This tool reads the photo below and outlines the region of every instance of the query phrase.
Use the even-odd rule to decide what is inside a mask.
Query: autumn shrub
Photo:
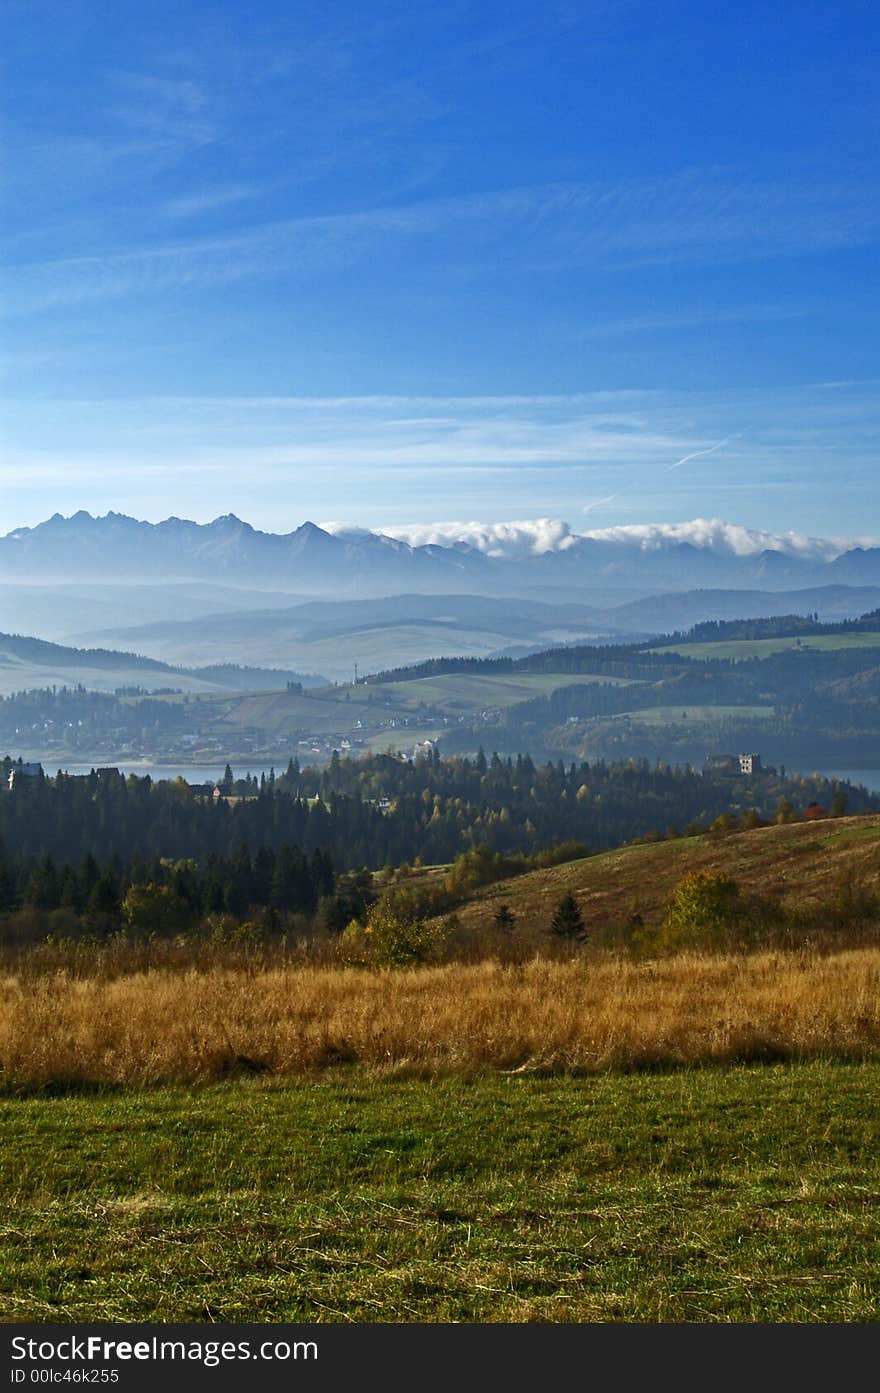
[[[833,926],[838,929],[878,919],[880,915],[880,894],[860,876],[849,874],[842,874],[838,878],[827,905],[828,916]]]
[[[393,892],[386,892],[371,910],[366,927],[366,933],[376,962],[383,966],[404,966],[424,962],[440,956],[445,939],[442,923],[422,917],[405,899],[399,901]]]
[[[734,924],[741,906],[738,885],[734,878],[718,874],[698,871],[689,873],[675,887],[659,932],[659,945],[666,949],[707,946],[722,940],[725,934]]]
[[[131,884],[123,900],[121,908],[122,921],[127,931],[137,935],[156,934],[163,937],[177,934],[190,926],[194,918],[191,906],[180,897],[173,886],[149,882],[145,884]]]
[[[428,918],[422,911],[418,897],[396,887],[386,889],[370,910],[365,921],[352,920],[341,937],[337,953],[338,959],[350,965],[360,964],[387,967],[404,967],[440,959],[457,926],[453,915],[442,921]]]

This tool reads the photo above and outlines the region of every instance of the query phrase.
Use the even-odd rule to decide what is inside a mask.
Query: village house
[[[761,771],[763,767],[760,754],[752,752],[735,755],[729,754],[708,755],[704,762],[704,772],[714,773],[750,775]]]
[[[9,790],[13,790],[17,783],[38,778],[43,775],[43,769],[41,763],[30,763],[20,762],[12,767],[8,775],[7,784]]]

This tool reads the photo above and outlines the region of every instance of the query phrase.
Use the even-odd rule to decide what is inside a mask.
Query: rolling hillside
[[[741,891],[781,897],[787,905],[809,908],[828,903],[843,885],[862,885],[880,891],[880,814],[772,826],[718,836],[711,834],[619,849],[493,884],[479,892],[474,899],[456,911],[464,929],[489,929],[499,905],[507,903],[516,915],[521,930],[545,929],[561,896],[569,891],[576,896],[588,929],[612,931],[626,923],[630,915],[638,912],[648,927],[660,924],[675,884],[688,873],[698,870],[735,877]]]
[[[117,580],[101,584],[74,583],[29,585],[6,579],[0,580],[0,631],[38,634],[41,638],[64,644],[81,644],[84,629],[95,631],[144,625],[171,618],[177,621],[194,621],[222,612],[289,607],[299,598],[291,593],[222,586],[206,582],[127,584]],[[118,647],[102,637],[89,642],[91,646]]]
[[[289,680],[304,680],[305,686],[316,679],[291,671],[254,668],[245,669],[225,662],[198,670],[188,670],[134,653],[102,648],[74,648],[24,635],[0,633],[0,697],[31,689],[80,684],[92,691],[113,693],[118,688],[138,688],[152,692],[172,689],[185,693],[234,692],[257,687],[284,687]]]
[[[204,616],[196,620],[179,620],[80,633],[78,641],[132,648],[162,660],[186,666],[224,660],[234,653],[237,661],[266,665],[288,665],[324,672],[333,679],[348,680],[356,663],[362,674],[432,658],[465,655],[483,657],[510,652],[521,653],[556,643],[588,641],[611,632],[601,613],[587,606],[501,600],[477,595],[439,595],[403,594],[371,600],[313,601],[279,609],[238,611]]]
[[[403,594],[373,599],[279,603],[283,596],[267,596],[267,605],[261,608],[255,591],[244,604],[191,613],[196,586],[173,588],[164,616],[141,623],[134,604],[125,619],[106,624],[99,604],[89,622],[82,619],[93,610],[83,605],[78,623],[66,622],[64,641],[134,650],[171,663],[190,666],[229,659],[269,666],[283,665],[320,671],[339,681],[348,680],[356,662],[362,675],[441,657],[519,655],[561,644],[628,642],[676,632],[708,619],[774,616],[788,611],[800,615],[818,613],[824,621],[854,618],[880,603],[880,590],[831,587],[777,594],[768,592],[702,591],[661,596],[614,607],[596,603],[559,602],[542,598],[509,600],[473,594]],[[146,594],[143,606],[154,597],[147,587],[131,587],[132,595]],[[237,594],[230,588],[209,596]]]

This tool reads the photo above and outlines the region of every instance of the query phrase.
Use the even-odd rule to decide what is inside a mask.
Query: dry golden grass
[[[487,929],[500,903],[508,903],[522,925],[545,930],[561,895],[570,891],[576,896],[592,936],[609,943],[632,912],[639,912],[646,925],[660,925],[676,883],[688,872],[698,871],[735,877],[743,893],[757,892],[807,914],[820,915],[842,886],[857,885],[880,891],[880,816],[873,814],[768,827],[722,835],[704,835],[618,849],[494,884],[478,892],[469,903],[455,910],[465,933]]]
[[[155,971],[101,980],[56,973],[39,978],[8,977],[0,983],[0,1077],[5,1087],[207,1080],[250,1070],[293,1075],[351,1061],[377,1071],[465,1073],[491,1069],[589,1072],[762,1059],[880,1059],[880,949],[863,948],[830,955],[769,953],[676,957],[641,963],[593,952],[563,962],[538,959],[516,965],[456,963],[410,971],[369,971],[350,968],[292,967],[261,970]]]

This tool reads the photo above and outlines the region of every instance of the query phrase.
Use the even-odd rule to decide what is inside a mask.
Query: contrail
[[[741,437],[745,432],[739,431],[717,442],[711,446],[697,451],[692,452],[670,465],[665,467],[667,472],[678,469],[686,463],[696,458],[709,455],[715,452],[732,441]],[[633,492],[638,479],[634,478],[628,484],[617,492],[587,505],[582,508],[582,514],[586,514],[617,499],[626,497]]]
[[[667,471],[671,471],[680,467],[684,464],[695,458],[711,454],[740,436],[743,433],[739,432],[735,434],[727,437],[708,448],[693,452],[667,467]]]
[[[615,493],[584,506],[581,513],[586,514],[595,509],[601,507],[619,497],[620,493]]]

